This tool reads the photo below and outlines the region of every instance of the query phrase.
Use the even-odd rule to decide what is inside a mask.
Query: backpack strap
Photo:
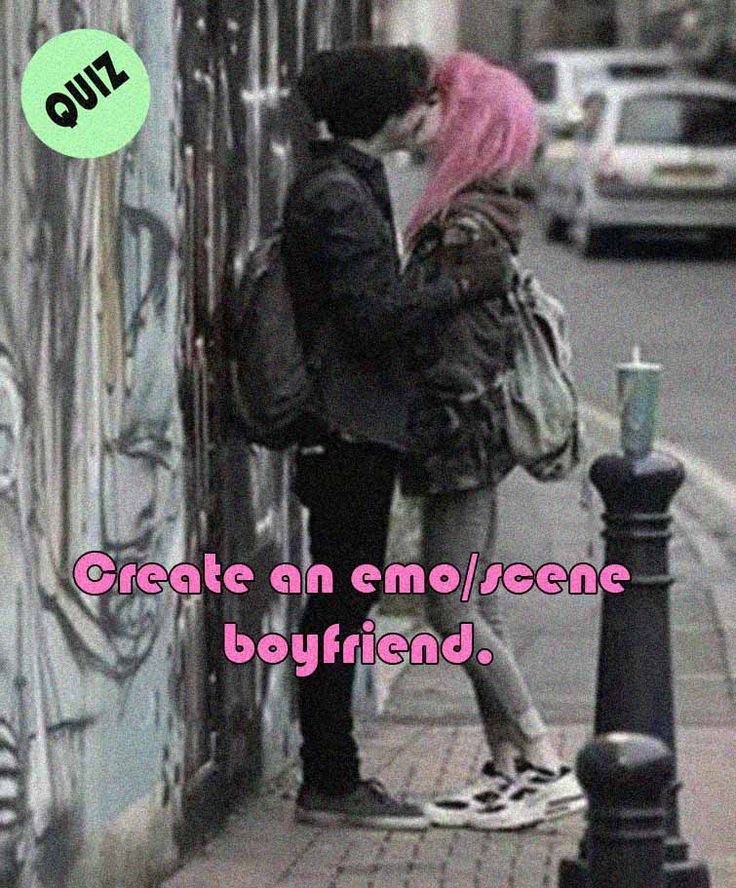
[[[373,201],[373,196],[369,189],[367,184],[346,165],[336,158],[329,158],[310,170],[310,175],[303,189],[303,197],[308,198],[319,188],[330,182],[357,186],[364,196]]]

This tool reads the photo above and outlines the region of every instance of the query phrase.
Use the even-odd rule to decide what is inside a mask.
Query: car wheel
[[[610,238],[609,233],[605,228],[589,226],[581,246],[582,255],[588,258],[599,258],[605,256],[608,252],[610,248]]]
[[[569,233],[569,226],[567,222],[558,216],[552,216],[548,222],[545,231],[545,235],[548,241],[553,242],[563,242],[567,241]]]
[[[711,236],[710,241],[712,248],[719,257],[730,259],[736,258],[736,229],[727,229],[718,231]]]
[[[583,211],[577,215],[570,229],[572,238],[580,253],[587,258],[597,258],[602,256],[606,253],[610,243],[609,231],[604,227],[592,225]]]

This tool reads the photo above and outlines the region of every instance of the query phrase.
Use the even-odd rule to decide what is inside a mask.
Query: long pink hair
[[[535,113],[535,100],[526,85],[510,71],[469,52],[456,52],[444,59],[435,70],[434,81],[441,100],[441,122],[438,135],[429,152],[430,178],[424,193],[414,209],[406,230],[406,239],[409,244],[420,227],[449,205],[453,198],[474,181],[496,177],[507,181],[531,162],[539,137]]]

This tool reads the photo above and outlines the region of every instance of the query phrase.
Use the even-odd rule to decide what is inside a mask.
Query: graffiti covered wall
[[[89,888],[152,885],[197,830],[208,799],[221,809],[222,793],[235,782],[246,785],[282,761],[293,745],[291,686],[288,670],[225,670],[218,646],[221,622],[232,615],[246,627],[283,630],[296,616],[284,603],[256,589],[246,602],[222,602],[218,596],[130,595],[82,596],[70,581],[75,558],[91,548],[107,551],[118,561],[196,562],[205,549],[264,568],[275,559],[302,557],[302,515],[288,495],[289,460],[249,448],[223,427],[218,399],[217,330],[211,322],[230,256],[253,245],[274,225],[297,150],[287,126],[288,81],[311,50],[367,34],[368,8],[362,0],[73,0],[0,1],[2,28],[0,63],[0,168],[4,211],[0,216],[0,690],[0,885]],[[128,148],[97,161],[78,161],[53,153],[35,139],[23,121],[19,105],[20,76],[36,48],[57,32],[79,27],[108,29],[137,47],[153,85],[151,112],[140,134]]]

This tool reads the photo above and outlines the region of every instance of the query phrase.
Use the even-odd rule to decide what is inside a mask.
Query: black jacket
[[[441,312],[452,312],[478,298],[476,289],[460,286],[440,269],[439,262],[429,261],[415,268],[409,280],[401,276],[388,186],[382,162],[356,149],[348,143],[338,140],[313,143],[310,163],[291,186],[284,211],[283,247],[287,281],[294,303],[297,325],[306,353],[316,395],[310,411],[315,426],[348,439],[377,442],[401,449],[407,446],[408,405],[414,381],[408,355],[408,341],[427,335],[430,324]]]

